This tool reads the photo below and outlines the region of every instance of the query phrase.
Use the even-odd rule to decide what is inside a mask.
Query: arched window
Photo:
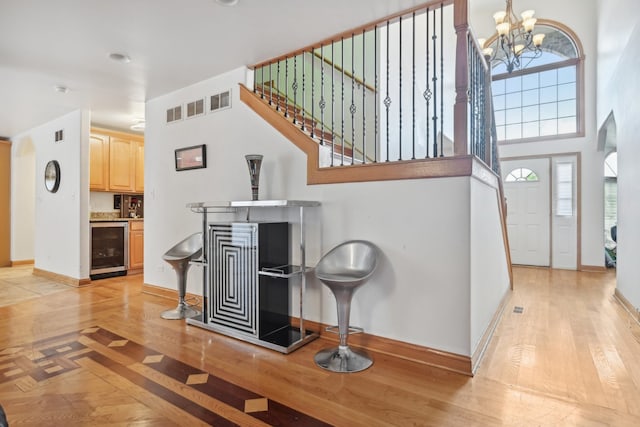
[[[580,45],[569,29],[557,23],[540,19],[536,27],[536,33],[544,33],[545,37],[542,46],[542,55],[528,62],[523,61],[522,67],[508,74],[505,64],[494,60],[492,87],[496,128],[499,141],[514,141],[538,139],[557,139],[584,135],[582,113],[582,65],[583,59]]]
[[[531,170],[526,168],[516,168],[509,173],[505,178],[505,182],[535,182],[539,181],[537,174]]]

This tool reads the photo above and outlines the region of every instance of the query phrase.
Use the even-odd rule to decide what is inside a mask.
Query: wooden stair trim
[[[272,126],[293,143],[307,155],[307,185],[355,182],[362,182],[392,180],[471,176],[474,156],[470,155],[377,163],[371,163],[359,165],[325,167],[319,168],[319,144],[272,107],[263,99],[240,82],[240,99]]]

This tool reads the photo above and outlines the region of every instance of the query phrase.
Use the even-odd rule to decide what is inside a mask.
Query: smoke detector
[[[231,6],[235,6],[238,2],[240,0],[216,0],[217,3],[221,5],[230,7]]]

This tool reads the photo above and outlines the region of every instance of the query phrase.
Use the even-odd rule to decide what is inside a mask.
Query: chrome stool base
[[[185,303],[180,303],[175,309],[167,310],[161,313],[161,318],[169,320],[176,320],[194,317],[201,314],[199,311],[194,309]]]
[[[333,372],[344,373],[357,372],[362,371],[370,367],[373,363],[372,359],[364,350],[358,349],[353,349],[348,346],[340,346],[321,350],[317,353],[314,358],[316,365],[322,368]]]

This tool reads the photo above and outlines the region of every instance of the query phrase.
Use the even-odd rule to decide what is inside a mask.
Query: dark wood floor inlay
[[[73,333],[68,333],[29,344],[22,347],[14,347],[0,350],[0,384],[28,376],[37,383],[86,365],[80,361],[88,359],[117,375],[208,424],[219,426],[235,426],[239,424],[208,408],[198,399],[191,399],[180,392],[180,387],[194,390],[191,395],[205,395],[225,405],[238,417],[251,417],[271,425],[290,426],[328,426],[324,422],[217,376],[182,362],[101,327],[92,327]]]

